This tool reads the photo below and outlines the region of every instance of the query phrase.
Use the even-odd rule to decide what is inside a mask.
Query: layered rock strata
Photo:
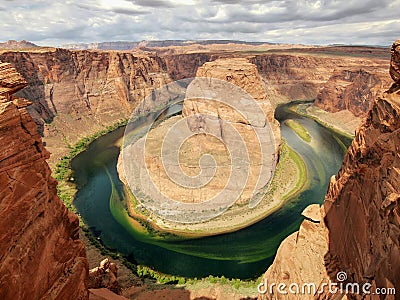
[[[88,265],[83,244],[79,239],[79,222],[77,217],[68,211],[57,196],[56,181],[52,178],[50,169],[46,162],[50,155],[44,148],[35,123],[30,116],[26,108],[31,102],[12,95],[27,84],[21,75],[9,64],[0,63],[0,210],[0,299],[88,299],[87,287]]]
[[[364,122],[358,129],[355,137],[344,159],[342,167],[337,175],[332,177],[324,203],[320,210],[315,204],[304,212],[305,218],[299,230],[284,240],[279,249],[274,262],[265,274],[263,279],[270,283],[298,283],[314,283],[317,287],[317,293],[302,295],[282,294],[275,289],[271,294],[269,290],[259,296],[259,299],[337,299],[343,296],[339,293],[333,294],[321,287],[329,281],[340,282],[337,277],[339,272],[345,272],[347,279],[343,283],[371,284],[371,294],[355,293],[346,296],[351,299],[396,299],[395,294],[380,296],[375,293],[377,288],[395,288],[398,293],[400,286],[400,180],[400,155],[400,94],[398,86],[393,88],[376,99]],[[400,66],[393,57],[392,62],[392,69]],[[318,293],[320,289],[324,292]]]
[[[375,75],[361,69],[362,70],[348,70],[335,72],[322,87],[317,96],[315,101],[315,105],[329,112],[338,112],[344,110],[349,110],[356,116],[363,116],[366,114],[373,104],[375,99],[382,89],[382,83],[378,76]]]
[[[341,89],[336,90],[331,88],[336,84],[335,81],[339,80],[337,84],[339,87],[343,82],[343,78],[346,78],[345,74],[361,72],[370,74],[383,84],[377,86],[381,89],[388,84],[390,84],[387,78],[387,70],[388,58],[377,56],[369,56],[361,52],[353,56],[352,54],[343,52],[329,52],[329,49],[325,49],[328,53],[324,55],[308,55],[304,53],[290,54],[270,54],[258,55],[251,59],[253,63],[257,65],[258,70],[269,96],[277,102],[286,102],[289,100],[316,100],[323,89],[331,90],[329,94],[331,97],[320,98],[316,105],[324,109],[328,107],[334,112],[336,103],[331,100],[342,93]],[[358,77],[354,75],[350,78],[345,79],[346,85],[349,85],[348,93],[357,93],[357,89],[360,85],[351,83]],[[355,103],[355,109],[351,108],[353,104],[350,98],[346,108],[353,112],[357,112],[358,102],[357,97]],[[355,92],[350,90],[355,88]]]
[[[274,109],[266,93],[256,66],[244,58],[230,58],[228,59],[220,59],[206,63],[198,69],[196,77],[207,79],[203,82],[210,82],[188,91],[188,97],[184,102],[182,113],[183,117],[188,119],[190,130],[194,133],[210,132],[217,138],[206,137],[200,142],[195,139],[189,140],[188,153],[197,153],[196,149],[200,144],[202,148],[210,149],[208,153],[213,153],[213,149],[217,149],[221,142],[227,146],[229,152],[233,151],[229,148],[230,140],[234,137],[229,135],[228,126],[233,126],[243,139],[243,143],[247,151],[250,167],[249,175],[246,177],[247,183],[241,195],[239,203],[248,203],[254,194],[259,193],[272,177],[273,167],[267,177],[263,175],[262,166],[269,168],[276,163],[280,145],[280,131],[279,124],[274,118]],[[240,102],[244,102],[246,97],[235,89],[241,89],[256,101],[253,105],[250,101],[241,107]],[[196,89],[204,90],[212,89],[214,99],[198,97],[202,93]],[[265,130],[264,137],[268,138],[264,146],[256,130]],[[224,180],[212,188],[216,191],[222,190],[225,184]],[[251,120],[259,114],[254,106],[258,106],[262,115],[261,120]],[[230,168],[232,164],[220,161],[220,164]],[[227,82],[231,85],[224,85],[220,87],[218,81]],[[240,141],[235,142],[239,149]],[[246,153],[242,153],[242,158],[246,156]],[[236,95],[241,99],[236,99]]]
[[[342,167],[338,175],[332,178],[324,203],[325,215],[325,222],[329,232],[329,251],[325,258],[331,279],[340,271],[345,271],[349,278],[349,282],[370,282],[374,287],[395,287],[399,292],[400,288],[400,163],[400,93],[396,92],[378,97],[365,122],[357,131],[356,136],[344,159]]]
[[[69,145],[73,145],[82,138],[99,131],[124,119],[128,119],[133,109],[156,88],[162,86],[170,81],[163,62],[159,57],[140,56],[129,53],[77,51],[70,51],[59,49],[31,52],[8,52],[1,54],[0,58],[9,62],[24,76],[29,83],[28,87],[17,95],[30,99],[34,104],[27,109],[38,125],[39,130],[44,137],[47,149],[52,153],[50,164],[54,165],[57,160],[68,151]]]
[[[196,77],[207,78],[213,78],[219,80],[226,81],[233,85],[238,87],[246,92],[256,101],[263,111],[273,131],[275,138],[276,150],[278,150],[280,142],[280,130],[278,121],[274,117],[274,107],[272,103],[273,99],[270,98],[266,91],[256,65],[252,63],[246,58],[231,58],[229,59],[218,59],[214,61],[206,63],[197,69]],[[243,112],[239,112],[232,108],[218,107],[215,102],[211,103],[203,99],[186,99],[182,112],[185,117],[192,115],[199,114],[211,115],[225,119],[237,123],[246,123],[242,116],[239,115]]]
[[[395,41],[391,48],[391,57],[390,70],[390,74],[392,78],[395,82],[396,84],[400,84],[400,40],[396,40],[398,41]]]
[[[73,145],[80,139],[102,130],[106,127],[129,117],[136,105],[149,95],[151,90],[178,79],[194,77],[198,68],[205,63],[221,58],[244,57],[256,65],[264,87],[268,96],[273,102],[273,106],[280,102],[286,102],[290,100],[311,100],[316,98],[321,88],[335,72],[353,71],[361,68],[366,72],[378,77],[383,83],[388,62],[387,58],[376,55],[368,55],[364,52],[332,54],[329,49],[321,49],[328,54],[296,53],[270,53],[252,54],[237,52],[212,51],[200,53],[160,54],[108,51],[72,51],[61,49],[39,49],[35,50],[13,51],[1,51],[0,60],[11,63],[28,81],[29,86],[17,95],[28,98],[34,103],[27,109],[38,125],[47,147],[52,154],[49,162],[52,167],[62,155],[68,153],[68,146]],[[322,99],[324,107],[332,107],[331,97]],[[329,94],[335,99],[335,90]],[[350,100],[348,108],[353,104]],[[351,86],[357,88],[356,84]]]

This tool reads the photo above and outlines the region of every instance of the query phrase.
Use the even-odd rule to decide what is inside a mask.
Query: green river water
[[[277,211],[255,224],[235,232],[216,236],[178,241],[161,241],[126,228],[116,221],[110,210],[110,199],[112,191],[123,198],[123,186],[118,177],[116,169],[119,147],[115,145],[125,132],[122,127],[94,141],[85,152],[78,155],[71,163],[78,189],[74,203],[78,211],[95,236],[107,247],[118,252],[140,264],[146,265],[164,273],[189,277],[204,277],[210,275],[244,279],[257,277],[265,271],[271,263],[278,247],[282,240],[298,228],[303,219],[301,212],[308,205],[314,203],[322,203],[331,176],[339,170],[344,154],[343,144],[347,146],[351,143],[349,139],[320,125],[313,120],[299,115],[290,110],[290,104],[278,107],[275,114],[281,125],[282,136],[287,142],[303,159],[307,167],[310,184],[307,189],[290,200]],[[307,143],[297,136],[295,132],[283,123],[288,119],[295,119],[308,131],[312,138],[311,143]]]

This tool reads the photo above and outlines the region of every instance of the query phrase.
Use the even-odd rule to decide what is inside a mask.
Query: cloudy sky
[[[62,1],[46,0],[1,0],[0,5],[0,42],[11,39],[32,41],[40,45],[58,45],[79,42],[114,41],[124,40],[129,41],[180,39],[190,40],[197,39],[233,39],[238,40],[314,44],[346,43],[351,44],[388,45],[400,37],[400,0],[242,0],[87,0],[66,0]]]

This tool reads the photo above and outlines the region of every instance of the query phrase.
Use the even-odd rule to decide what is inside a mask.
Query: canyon
[[[342,76],[336,76],[337,72],[359,72],[360,68],[365,72],[377,78],[376,84],[381,89],[388,83],[387,68],[390,59],[386,50],[365,48],[357,51],[350,47],[343,47],[331,52],[331,48],[289,49],[278,49],[272,47],[252,53],[251,50],[207,51],[196,52],[189,49],[176,53],[160,52],[158,55],[156,50],[150,52],[69,50],[52,48],[44,48],[14,51],[0,50],[0,60],[11,63],[27,80],[29,86],[17,94],[28,99],[34,103],[28,109],[38,126],[47,149],[52,153],[49,163],[52,168],[60,158],[67,153],[69,148],[82,138],[97,132],[121,120],[128,119],[135,106],[155,89],[175,80],[194,77],[199,66],[219,58],[228,58],[241,57],[256,65],[268,98],[273,106],[293,100],[316,100],[320,90],[327,86],[322,94],[330,96],[321,101],[316,101],[317,105],[325,110],[336,111],[333,107],[338,101],[331,97],[342,97],[342,92],[330,91],[336,82],[340,85],[347,85],[353,77],[343,83]],[[339,108],[359,113],[362,101],[347,101],[350,105]],[[350,97],[350,90],[356,91],[361,88],[359,79],[347,89]],[[372,85],[364,87],[363,93],[378,87]]]
[[[46,162],[53,168],[77,141],[129,117],[134,108],[155,89],[176,80],[202,74],[219,59],[233,58],[256,67],[266,96],[274,109],[279,104],[294,100],[316,100],[314,105],[329,112],[348,111],[354,116],[364,118],[347,153],[338,175],[333,176],[323,206],[313,205],[302,212],[305,218],[299,230],[283,241],[272,264],[264,276],[269,282],[315,282],[319,284],[335,279],[338,271],[346,271],[349,282],[368,282],[374,287],[394,287],[400,289],[399,235],[400,214],[399,193],[400,145],[399,40],[392,47],[390,74],[395,83],[387,93],[379,94],[391,84],[387,70],[389,60],[385,52],[374,49],[362,56],[354,54],[354,49],[340,49],[332,54],[329,49],[276,49],[261,54],[236,51],[213,53],[162,53],[71,50],[44,48],[16,51],[0,50],[0,66],[0,103],[1,153],[0,164],[1,200],[0,204],[1,236],[0,298],[8,299],[45,298],[56,299],[87,299],[88,264],[83,244],[79,239],[79,223],[77,217],[67,210],[57,196],[56,183]],[[267,294],[258,299],[290,299],[290,295]],[[329,299],[333,296],[326,293],[319,298]],[[348,295],[357,299],[360,295]]]

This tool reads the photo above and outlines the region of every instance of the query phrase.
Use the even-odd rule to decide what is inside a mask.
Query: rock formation
[[[0,184],[0,299],[88,299],[87,287],[88,265],[83,244],[79,239],[79,222],[77,217],[68,211],[57,196],[56,181],[52,178],[50,169],[46,162],[50,154],[44,148],[36,126],[26,109],[30,102],[12,95],[27,85],[26,81],[9,63],[0,63]]]
[[[0,51],[0,60],[10,63],[28,80],[29,86],[17,95],[30,99],[34,103],[27,109],[38,125],[46,146],[52,155],[48,163],[53,167],[60,157],[68,153],[68,146],[73,145],[80,139],[99,131],[120,120],[128,118],[137,104],[154,89],[172,81],[195,76],[198,68],[205,63],[218,59],[241,56],[246,58],[256,66],[269,99],[279,102],[294,100],[315,99],[322,85],[329,80],[333,73],[362,67],[365,71],[384,80],[382,74],[386,71],[388,59],[377,54],[370,56],[365,52],[348,53],[350,55],[331,55],[329,48],[327,54],[299,53],[263,53],[255,55],[240,52],[234,53],[218,50],[198,53],[194,51],[178,54],[159,54],[107,51],[71,51],[63,49],[39,48],[30,50],[10,51]]]
[[[276,287],[271,289],[273,283],[277,284],[282,283],[289,287],[291,283],[296,283],[300,285],[303,283],[315,283],[318,288],[321,283],[328,281],[328,276],[325,267],[325,262],[324,257],[328,250],[327,235],[327,229],[323,221],[323,210],[317,203],[306,208],[303,212],[305,219],[302,223],[298,231],[290,235],[283,241],[279,247],[274,261],[263,277],[261,290],[264,291],[260,294],[259,299],[312,299],[312,295],[308,294],[302,295],[300,293],[296,295],[287,293],[287,295],[278,293]]]
[[[205,63],[197,69],[196,77],[213,78],[226,81],[235,85],[247,92],[250,95],[261,105],[269,121],[274,127],[274,132],[278,137],[278,143],[279,141],[279,125],[274,118],[274,109],[271,103],[271,99],[268,98],[256,65],[250,62],[245,58],[231,58],[229,59],[218,59],[214,61]],[[187,115],[199,113],[214,114],[208,108],[204,111],[199,111],[195,100],[185,101],[185,105],[182,114]],[[237,122],[238,120],[233,119],[229,121]],[[230,118],[227,115],[222,117]]]
[[[98,51],[71,51],[59,49],[40,49],[19,52],[1,51],[0,58],[12,64],[26,79],[30,86],[20,91],[28,83],[8,64],[0,64],[0,129],[4,134],[0,135],[0,180],[1,184],[0,211],[0,299],[48,298],[53,299],[86,299],[88,268],[83,246],[78,237],[78,219],[66,210],[56,195],[56,184],[45,161],[50,154],[44,149],[32,115],[44,137],[55,162],[77,140],[129,116],[133,108],[154,89],[174,80],[197,75],[228,80],[245,89],[257,100],[271,96],[284,99],[318,99],[316,104],[330,111],[334,105],[362,116],[370,107],[369,101],[376,97],[377,87],[386,83],[381,71],[386,69],[387,62],[384,58],[344,56],[331,57],[308,54],[269,53],[265,54],[212,53],[196,53],[161,55]],[[367,281],[378,287],[396,287],[399,291],[399,224],[400,220],[399,197],[399,132],[400,96],[398,90],[400,69],[399,40],[393,45],[390,74],[397,85],[374,103],[345,158],[341,172],[332,179],[323,208],[313,205],[303,212],[305,218],[299,230],[284,241],[278,251],[276,260],[264,276],[271,282],[314,282],[320,285],[330,279],[334,279],[339,270],[346,271],[351,281]],[[186,104],[184,113],[191,116],[202,107],[192,102]],[[362,98],[359,91],[369,96]],[[16,91],[21,98],[12,96]],[[273,114],[267,114],[271,122]],[[231,58],[241,55],[246,58]],[[260,299],[271,297],[267,294]]]
[[[89,270],[89,283],[88,285],[89,289],[95,289],[106,288],[117,294],[121,294],[121,288],[117,280],[117,276],[118,270],[117,265],[113,263],[107,258],[100,262],[100,266]]]
[[[241,204],[256,203],[254,195],[258,194],[260,200],[272,178],[277,159],[277,154],[280,144],[279,125],[273,116],[274,109],[267,98],[255,65],[243,58],[228,58],[206,63],[198,69],[197,76],[187,88],[181,116],[170,118],[151,130],[146,136],[135,143],[124,147],[122,154],[125,169],[120,168],[120,173],[123,178],[126,173],[130,188],[141,201],[151,206],[150,210],[158,215],[166,212],[165,219],[174,222],[188,222],[199,223],[220,214],[236,202]],[[168,203],[168,211],[146,201],[147,197],[151,198],[151,203]],[[209,200],[208,204],[203,207],[199,205]],[[173,205],[179,206],[172,210]],[[182,203],[194,205],[179,205]]]
[[[191,98],[191,89],[188,90],[188,98],[185,99],[182,114],[185,118],[195,117],[195,122],[189,123],[190,131],[198,133],[204,132],[205,128],[223,141],[227,145],[229,145],[229,140],[228,130],[221,120],[226,121],[236,129],[244,139],[250,162],[250,172],[248,177],[247,188],[244,189],[240,202],[247,203],[252,196],[252,188],[256,187],[258,181],[262,175],[259,169],[260,164],[269,165],[269,160],[261,158],[261,153],[265,156],[274,156],[273,148],[277,157],[279,151],[280,141],[280,131],[279,124],[274,118],[274,109],[270,101],[267,96],[256,66],[244,58],[231,58],[227,59],[219,59],[209,62],[198,68],[196,77],[226,81],[234,85],[221,87],[225,91],[219,92],[218,82],[214,84],[211,80],[209,86],[199,87],[203,89],[211,88],[214,92],[216,99],[220,98],[227,101],[223,102],[218,102],[201,98],[196,98],[196,95],[202,94],[196,91],[192,92],[195,96]],[[254,99],[264,113],[264,117],[268,120],[269,124],[265,126],[265,120],[262,120],[261,125],[251,121],[244,116],[250,116],[254,117],[257,113],[252,106],[251,103],[241,111],[236,109],[234,99],[236,94],[235,90],[236,86],[242,89]],[[272,130],[274,140],[268,141],[272,145],[270,154],[267,149],[261,149],[257,134],[253,134],[256,127],[264,127],[266,126]],[[205,137],[201,142],[194,140],[188,149],[192,149],[193,153],[198,153],[195,149],[200,145],[205,148],[212,149],[218,149],[219,140]],[[215,190],[221,190],[225,180],[214,186]],[[257,192],[262,186],[257,186]],[[266,185],[268,180],[262,184]],[[243,96],[240,101],[244,101]]]
[[[400,83],[400,40],[396,40],[398,41],[395,41],[391,48],[391,56],[390,71],[390,75],[397,85],[398,84]]]
[[[315,101],[315,105],[329,112],[337,112],[343,110],[349,110],[356,116],[364,116],[373,105],[373,101],[380,92],[382,88],[382,84],[379,77],[361,69],[359,70],[347,70],[335,72],[322,87]]]
[[[339,271],[346,271],[352,282],[370,281],[374,287],[394,287],[400,291],[400,162],[400,93],[396,92],[378,97],[365,122],[358,130],[354,140],[344,159],[342,167],[338,175],[332,178],[324,204],[326,225],[329,231],[329,251],[325,259],[328,264],[328,272],[331,277]]]
[[[272,128],[275,138],[276,152],[278,152],[280,143],[280,131],[279,124],[274,117],[274,108],[266,92],[256,65],[243,58],[231,58],[229,59],[218,59],[214,61],[206,63],[197,69],[196,77],[211,78],[226,81],[242,89],[257,101],[264,112]],[[231,108],[219,107],[213,102],[209,102],[204,99],[186,99],[184,105],[182,113],[184,117],[197,114],[211,115],[222,118],[231,122],[245,124],[247,123],[240,115]]]
[[[350,53],[347,55],[331,55],[335,52],[325,54],[324,56],[300,54],[280,54],[258,55],[252,58],[252,62],[257,65],[260,76],[262,77],[268,94],[278,102],[292,100],[315,100],[325,84],[330,83],[334,84],[333,79],[341,79],[337,75],[359,70],[362,68],[363,71],[373,75],[383,82],[387,81],[387,69],[388,59],[378,56],[368,57],[364,52],[365,58],[362,53],[358,53],[359,57],[353,57]],[[328,107],[334,107],[334,104],[330,104],[331,98],[321,98],[321,101]],[[330,94],[341,93],[341,89],[337,91],[333,89]],[[359,85],[352,85],[351,88],[357,89]],[[348,79],[347,82],[349,85],[352,81]],[[325,50],[329,52],[329,48]],[[353,76],[352,79],[357,78]],[[336,77],[330,78],[336,75]]]
[[[397,293],[400,288],[400,180],[400,155],[400,95],[398,87],[393,87],[388,91],[376,99],[363,124],[357,131],[354,139],[344,159],[342,167],[338,174],[332,177],[324,203],[320,211],[315,205],[305,211],[305,218],[299,230],[284,240],[279,249],[274,262],[265,274],[264,279],[271,283],[313,283],[320,287],[329,280],[339,282],[336,277],[339,271],[347,273],[347,283],[371,284],[371,293],[377,288],[396,288]],[[260,295],[259,299],[311,299],[312,295],[279,294],[276,290],[274,294],[267,293]],[[352,299],[394,299],[398,296],[390,295],[385,296],[353,294],[347,296]],[[324,288],[324,293],[314,295],[320,299],[337,299],[340,295],[329,294]],[[396,61],[396,57],[392,57],[392,70],[400,66]],[[397,54],[393,50],[392,55]]]
[[[9,40],[9,41],[2,43],[0,43],[0,49],[12,49],[14,50],[19,49],[24,49],[35,48],[40,47],[28,41],[23,40],[21,41]]]
[[[63,155],[68,151],[68,145],[73,145],[80,139],[94,133],[102,130],[107,126],[129,117],[134,107],[154,89],[161,86],[170,81],[160,57],[139,57],[129,53],[76,51],[70,51],[59,49],[27,52],[6,52],[0,55],[0,59],[11,63],[29,82],[29,86],[17,95],[30,99],[34,104],[27,109],[37,124],[43,136],[47,149],[53,154],[50,160],[51,166]]]

